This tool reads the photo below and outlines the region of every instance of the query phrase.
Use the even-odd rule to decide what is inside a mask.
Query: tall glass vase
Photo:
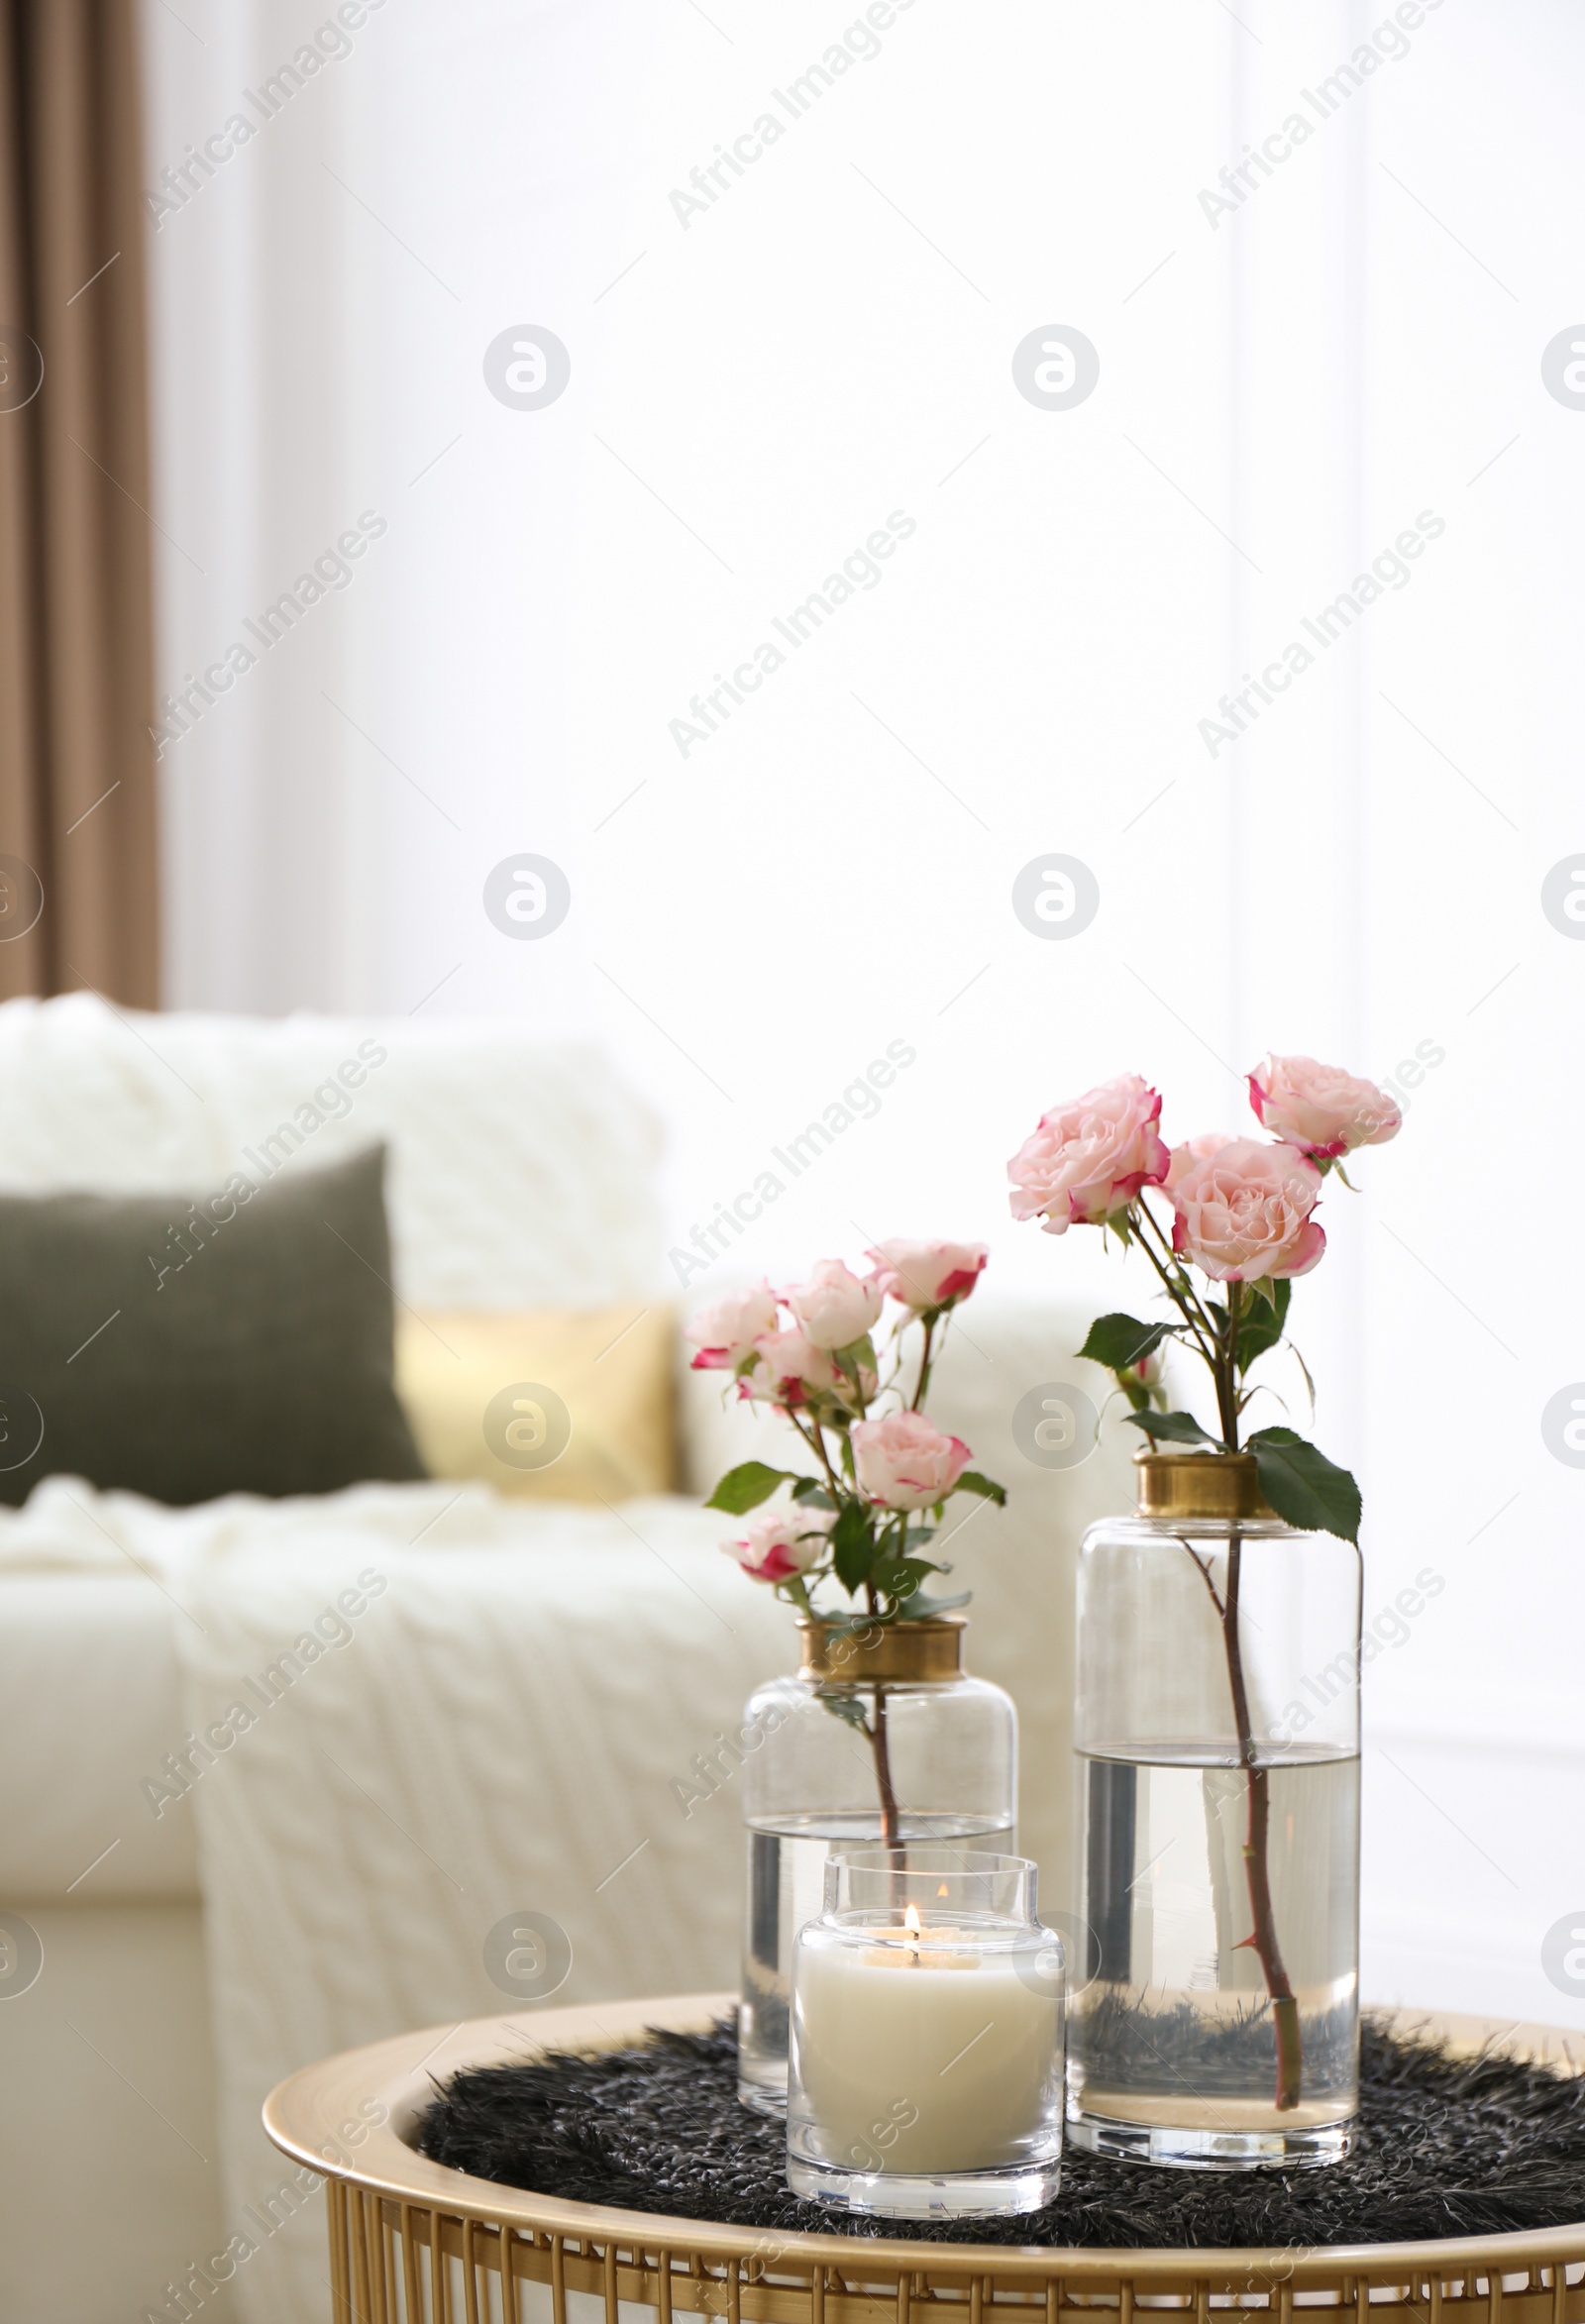
[[[1016,1788],[1016,1714],[1003,1689],[967,1675],[962,1666],[962,1617],[852,1627],[800,1621],[801,1668],[759,1689],[746,1706],[743,1798],[748,1847],[739,2039],[739,2097],[762,2112],[780,2113],[786,2105],[792,1951],[798,1931],[822,1912],[826,1858],[887,1846],[905,1866],[909,1848],[958,1843],[975,1851],[1013,1853]]]
[[[1068,2069],[1069,2135],[1075,2146],[1124,2159],[1217,2169],[1332,2163],[1346,2153],[1357,2108],[1360,1559],[1355,1546],[1331,1534],[1291,1530],[1260,1499],[1253,1456],[1154,1451],[1138,1455],[1139,1499],[1133,1515],[1093,1527],[1081,1549],[1078,1614],[1079,1924],[1076,1959]]]

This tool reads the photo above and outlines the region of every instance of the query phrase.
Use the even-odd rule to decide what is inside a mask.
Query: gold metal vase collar
[[[855,1629],[808,1619],[799,1619],[801,1675],[821,1681],[860,1684],[876,1681],[941,1681],[959,1676],[962,1668],[962,1637],[967,1624],[962,1617],[948,1616],[927,1620],[874,1623]]]
[[[1150,1449],[1134,1454],[1137,1477],[1136,1515],[1169,1520],[1273,1520],[1276,1515],[1259,1491],[1255,1455],[1245,1452],[1232,1454],[1172,1449]]]

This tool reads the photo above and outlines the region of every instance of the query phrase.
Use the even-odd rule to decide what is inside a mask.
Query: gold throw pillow
[[[676,1473],[674,1370],[677,1320],[670,1307],[630,1305],[575,1311],[396,1313],[396,1388],[426,1467],[436,1479],[488,1480],[504,1495],[608,1504],[673,1488]]]

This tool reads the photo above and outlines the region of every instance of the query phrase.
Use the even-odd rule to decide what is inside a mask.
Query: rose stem
[[[873,1687],[874,1707],[873,1724],[870,1731],[880,1799],[883,1843],[891,1849],[898,1847],[898,1810],[891,1773],[885,1688],[883,1682],[876,1680]],[[865,1584],[871,1615],[878,1615],[878,1603],[874,1583]]]
[[[1257,1763],[1242,1660],[1238,1622],[1242,1536],[1235,1529],[1230,1536],[1225,1604],[1218,1598],[1209,1570],[1187,1541],[1182,1542],[1200,1568],[1216,1609],[1222,1632],[1241,1763],[1245,1769],[1248,1810],[1244,1855],[1253,1926],[1250,1943],[1261,1963],[1271,2001],[1277,2058],[1276,2108],[1287,2112],[1300,2102],[1304,2054],[1299,2013],[1276,1934],[1269,1875],[1269,1769]],[[1236,1340],[1243,1286],[1229,1282],[1226,1332],[1217,1336],[1213,1373],[1226,1450],[1237,1450]]]
[[[1264,1972],[1271,2000],[1277,2057],[1276,2108],[1281,2112],[1297,2106],[1301,2095],[1303,2057],[1299,2013],[1276,1933],[1269,1874],[1270,1770],[1256,1759],[1241,1653],[1238,1619],[1242,1535],[1235,1530],[1230,1541],[1226,1604],[1222,1625],[1240,1754],[1246,1769],[1248,1813],[1244,1852],[1253,1926],[1252,1943]],[[1244,1287],[1238,1280],[1228,1282],[1226,1323],[1217,1372],[1218,1406],[1229,1450],[1237,1450],[1238,1404],[1236,1370],[1237,1339]]]
[[[874,1687],[874,1718],[872,1740],[880,1798],[884,1845],[894,1849],[898,1846],[898,1809],[891,1775],[886,1709],[886,1689],[878,1680]]]
[[[908,1409],[916,1411],[921,1408],[923,1399],[928,1387],[932,1361],[933,1321],[926,1321],[923,1325],[923,1339],[919,1371],[911,1404]]]
[[[1268,1864],[1269,1799],[1269,1768],[1256,1763],[1238,1631],[1241,1537],[1235,1531],[1229,1546],[1226,1597],[1222,1627],[1241,1758],[1246,1770],[1248,1818],[1244,1854],[1253,1928],[1251,1943],[1261,1963],[1271,2000],[1277,2057],[1276,2108],[1281,2112],[1299,2104],[1302,2082],[1302,2038],[1298,2007],[1281,1953],[1274,1920]]]

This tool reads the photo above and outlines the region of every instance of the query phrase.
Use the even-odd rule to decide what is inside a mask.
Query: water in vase
[[[879,1816],[853,1814],[750,1827],[748,1884],[739,2028],[739,2096],[762,2111],[780,2113],[786,2105],[792,1952],[798,1930],[821,1914],[826,1857],[885,1846]],[[898,1839],[937,1846],[959,1841],[975,1851],[1011,1852],[1013,1842],[1011,1826],[961,1816],[901,1812]]]
[[[1147,1761],[1082,1753],[1081,1919],[1092,1934],[1090,1959],[1072,1963],[1076,1984],[1091,1976],[1072,2003],[1068,2080],[1070,2136],[1093,2151],[1216,2167],[1272,2160],[1328,2162],[1343,2150],[1357,2100],[1358,1758],[1293,1748],[1265,1765],[1266,1961],[1258,1951],[1250,1865],[1251,1776],[1229,1753],[1210,1764],[1202,1750]],[[1274,2005],[1267,1964],[1275,1954],[1293,2001]]]

